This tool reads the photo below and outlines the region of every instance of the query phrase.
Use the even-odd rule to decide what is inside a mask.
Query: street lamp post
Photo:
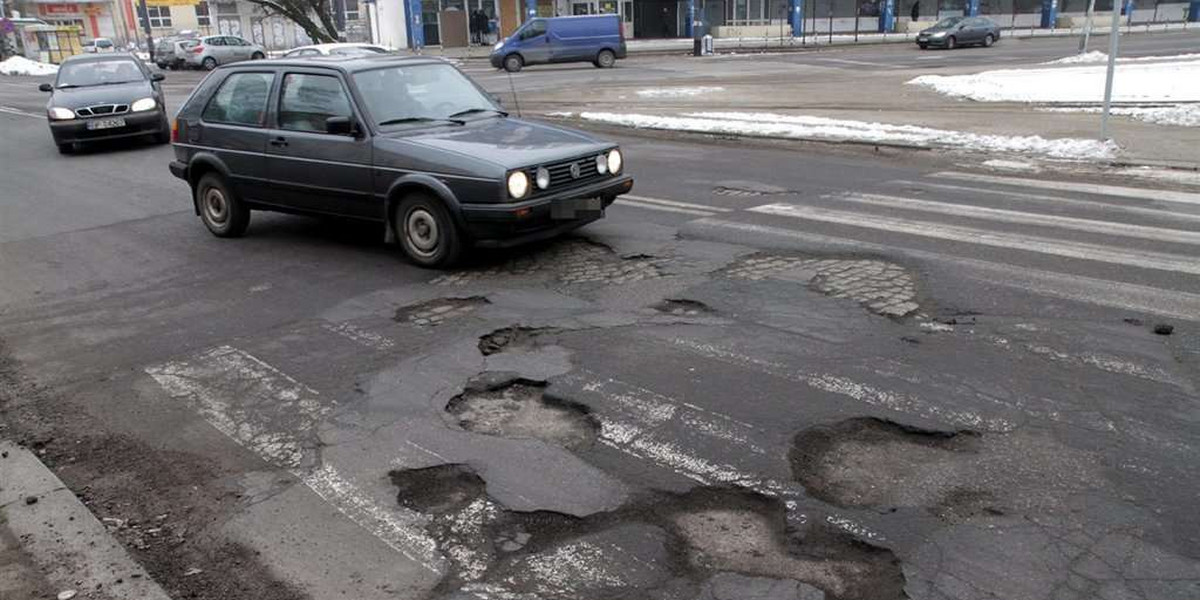
[[[141,16],[143,20],[143,26],[146,37],[148,54],[151,62],[155,61],[155,52],[153,40],[152,31],[147,4],[147,0],[139,0],[139,5]]]
[[[1115,61],[1117,56],[1119,43],[1121,3],[1114,1],[1112,9],[1109,52],[1107,67],[1101,124],[1101,140],[1109,140],[1108,123],[1110,115],[1112,91],[1115,69]]]

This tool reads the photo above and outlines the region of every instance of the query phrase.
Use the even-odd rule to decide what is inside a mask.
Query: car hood
[[[140,81],[124,84],[82,87],[78,88],[56,89],[53,94],[50,105],[73,109],[101,104],[128,104],[142,98],[153,96],[153,89],[148,81]]]
[[[400,140],[433,150],[460,155],[509,169],[550,163],[569,159],[591,153],[598,153],[616,145],[603,142],[582,132],[513,118],[474,119],[461,127],[449,126],[426,129],[418,133],[407,131],[384,134],[385,138]]]

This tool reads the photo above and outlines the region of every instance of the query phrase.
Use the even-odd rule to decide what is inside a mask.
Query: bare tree
[[[287,18],[303,29],[315,43],[338,42],[338,32],[331,15],[331,0],[247,0],[260,7],[269,15],[277,15]]]

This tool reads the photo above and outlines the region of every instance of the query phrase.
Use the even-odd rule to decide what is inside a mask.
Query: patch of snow
[[[1102,63],[1107,62],[1108,58],[1108,54],[1100,51],[1091,51],[1083,54],[1079,54],[1043,63],[1041,64],[1079,64]],[[1118,57],[1116,61],[1120,63],[1143,62],[1166,61],[1194,60],[1200,58],[1200,54],[1182,54],[1184,55],[1160,56],[1134,57]]]
[[[1157,125],[1192,127],[1200,127],[1200,104],[1179,104],[1174,105],[1155,107],[1112,107],[1110,111],[1112,115],[1128,117]],[[1102,112],[1102,107],[1090,106],[1086,107],[1059,107],[1044,109],[1049,112],[1061,112],[1098,113]]]
[[[58,72],[58,66],[56,65],[38,62],[30,60],[22,56],[14,56],[0,63],[0,74],[5,75],[40,76],[53,75]]]
[[[983,162],[983,166],[997,170],[1027,172],[1040,172],[1042,168],[1037,165],[1032,163],[1010,160],[996,159]]]
[[[552,112],[545,113],[545,116],[550,117],[566,118],[570,118],[574,117],[574,112],[556,111]]]
[[[1137,167],[1119,170],[1119,174],[1139,178],[1171,182],[1194,186],[1200,186],[1200,172],[1196,171],[1190,171],[1149,167]]]
[[[870,143],[891,143],[954,149],[1028,154],[1065,159],[1105,159],[1113,157],[1117,152],[1116,144],[1094,140],[1068,138],[1048,140],[1039,136],[1012,136],[969,133],[916,126],[767,113],[705,112],[672,116],[599,112],[582,112],[579,117],[585,120],[621,125],[629,127],[777,138]]]
[[[954,76],[926,75],[910,80],[908,84],[928,87],[943,94],[983,102],[1070,103],[1102,103],[1106,70],[1106,65],[1090,65],[1077,67],[1046,69],[1016,69],[987,71],[975,74]],[[1122,103],[1147,102],[1200,102],[1200,60],[1118,65],[1114,79],[1113,101]]]
[[[645,98],[669,98],[692,97],[712,93],[724,91],[724,88],[712,86],[698,86],[694,87],[654,88],[639,90],[636,92],[638,96]]]

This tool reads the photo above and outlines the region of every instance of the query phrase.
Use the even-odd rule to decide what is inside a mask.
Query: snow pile
[[[1027,154],[1064,159],[1106,159],[1117,154],[1117,147],[1110,142],[1082,139],[1046,139],[1039,136],[1013,136],[978,134],[914,126],[767,113],[706,112],[671,116],[598,112],[584,112],[579,115],[581,119],[632,127],[760,137],[867,143],[885,143],[969,150]]]
[[[56,74],[58,70],[58,66],[50,64],[33,61],[21,56],[14,56],[0,63],[0,74],[5,75],[15,75],[38,76],[52,75]]]
[[[1150,107],[1112,107],[1110,111],[1112,115],[1127,117],[1158,125],[1192,127],[1200,127],[1200,104],[1181,104],[1172,106]],[[1090,107],[1072,107],[1045,109],[1054,112],[1071,112],[1098,113],[1102,112],[1102,107],[1088,106]]]
[[[725,89],[721,87],[703,86],[696,87],[655,88],[639,90],[636,92],[640,97],[647,98],[669,98],[692,97],[710,93],[721,92]]]
[[[1108,54],[1100,51],[1091,51],[1086,53],[1070,56],[1052,61],[1046,62],[1041,64],[1079,64],[1106,63],[1108,59]],[[1134,57],[1117,57],[1117,63],[1142,62],[1167,61],[1183,61],[1200,59],[1200,54],[1184,54],[1182,55]]]
[[[1026,162],[1000,159],[995,159],[982,162],[983,166],[997,170],[1023,172],[1040,172],[1041,168],[1035,164]]]
[[[909,84],[929,87],[943,94],[986,102],[1067,103],[1100,103],[1103,99],[1106,66],[1102,64],[1067,68],[988,71],[972,75],[949,76],[927,75],[910,80]],[[1114,80],[1113,101],[1126,103],[1137,102],[1187,102],[1200,101],[1200,59],[1195,60],[1154,63],[1122,64],[1118,66]]]

